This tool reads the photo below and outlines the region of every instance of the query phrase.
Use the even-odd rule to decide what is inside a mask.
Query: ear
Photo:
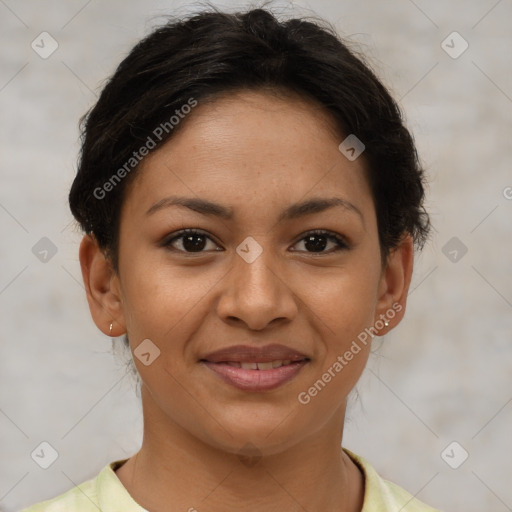
[[[91,315],[97,327],[105,334],[114,337],[119,336],[126,331],[118,276],[114,271],[110,261],[98,245],[97,241],[93,236],[85,235],[80,245],[79,256],[83,280]],[[109,330],[112,323],[112,331]]]
[[[383,269],[379,285],[376,315],[374,321],[374,325],[383,325],[383,327],[378,329],[378,335],[382,336],[399,324],[405,313],[407,297],[412,275],[414,255],[414,245],[411,235],[405,235],[398,247],[392,249],[387,259],[386,265]],[[384,324],[388,322],[387,326]]]

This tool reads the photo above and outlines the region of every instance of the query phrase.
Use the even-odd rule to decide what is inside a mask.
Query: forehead
[[[200,151],[199,143],[206,142],[210,147],[218,141],[218,148],[226,142],[234,145],[231,149],[233,154],[251,149],[262,152],[261,156],[278,156],[268,152],[279,148],[279,155],[285,156],[284,151],[293,148],[297,151],[317,145],[336,143],[342,136],[333,115],[326,109],[313,100],[292,92],[276,91],[271,92],[247,90],[234,93],[226,93],[219,97],[200,102],[189,117],[184,120],[184,129],[178,132],[174,140],[176,146],[183,142],[189,143],[192,137],[197,143],[196,148]],[[303,145],[307,138],[307,146]]]
[[[131,190],[127,195],[140,207],[164,198],[165,194],[194,196],[225,202],[229,199],[242,205],[283,204],[288,197],[296,201],[309,195],[332,195],[336,190],[358,201],[362,209],[370,196],[363,159],[350,162],[340,152],[338,147],[344,136],[339,130],[333,117],[321,106],[312,101],[296,96],[285,97],[258,91],[246,91],[222,96],[212,101],[201,103],[183,120],[179,130],[163,145],[144,159],[140,165]]]

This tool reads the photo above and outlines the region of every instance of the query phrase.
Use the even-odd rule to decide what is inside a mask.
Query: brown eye
[[[320,230],[316,230],[308,233],[298,243],[303,242],[307,252],[316,253],[330,253],[349,248],[345,240],[335,233],[328,231]],[[329,241],[334,244],[334,249],[325,251],[324,249],[328,246]]]
[[[209,236],[202,232],[194,229],[187,229],[181,231],[174,235],[163,243],[163,246],[182,252],[189,253],[196,253],[205,252],[205,249],[208,245],[208,241],[213,243],[214,247],[218,247]]]

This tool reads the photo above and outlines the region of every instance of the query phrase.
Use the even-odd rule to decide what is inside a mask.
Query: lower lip
[[[203,360],[203,363],[225,381],[237,388],[246,391],[267,391],[277,388],[295,377],[308,361],[304,360],[268,370],[254,370],[244,369],[232,366],[225,363],[214,363]]]

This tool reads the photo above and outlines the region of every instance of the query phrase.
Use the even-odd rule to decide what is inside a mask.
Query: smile
[[[274,368],[278,368],[282,366],[290,365],[292,360],[274,360],[276,361],[264,362],[226,362],[226,364],[234,367],[241,368],[247,370],[270,370]]]
[[[240,390],[251,392],[271,391],[283,385],[296,377],[305,365],[310,362],[310,358],[302,353],[283,345],[276,344],[257,347],[241,345],[228,347],[209,354],[198,361],[211,371],[224,382]]]

